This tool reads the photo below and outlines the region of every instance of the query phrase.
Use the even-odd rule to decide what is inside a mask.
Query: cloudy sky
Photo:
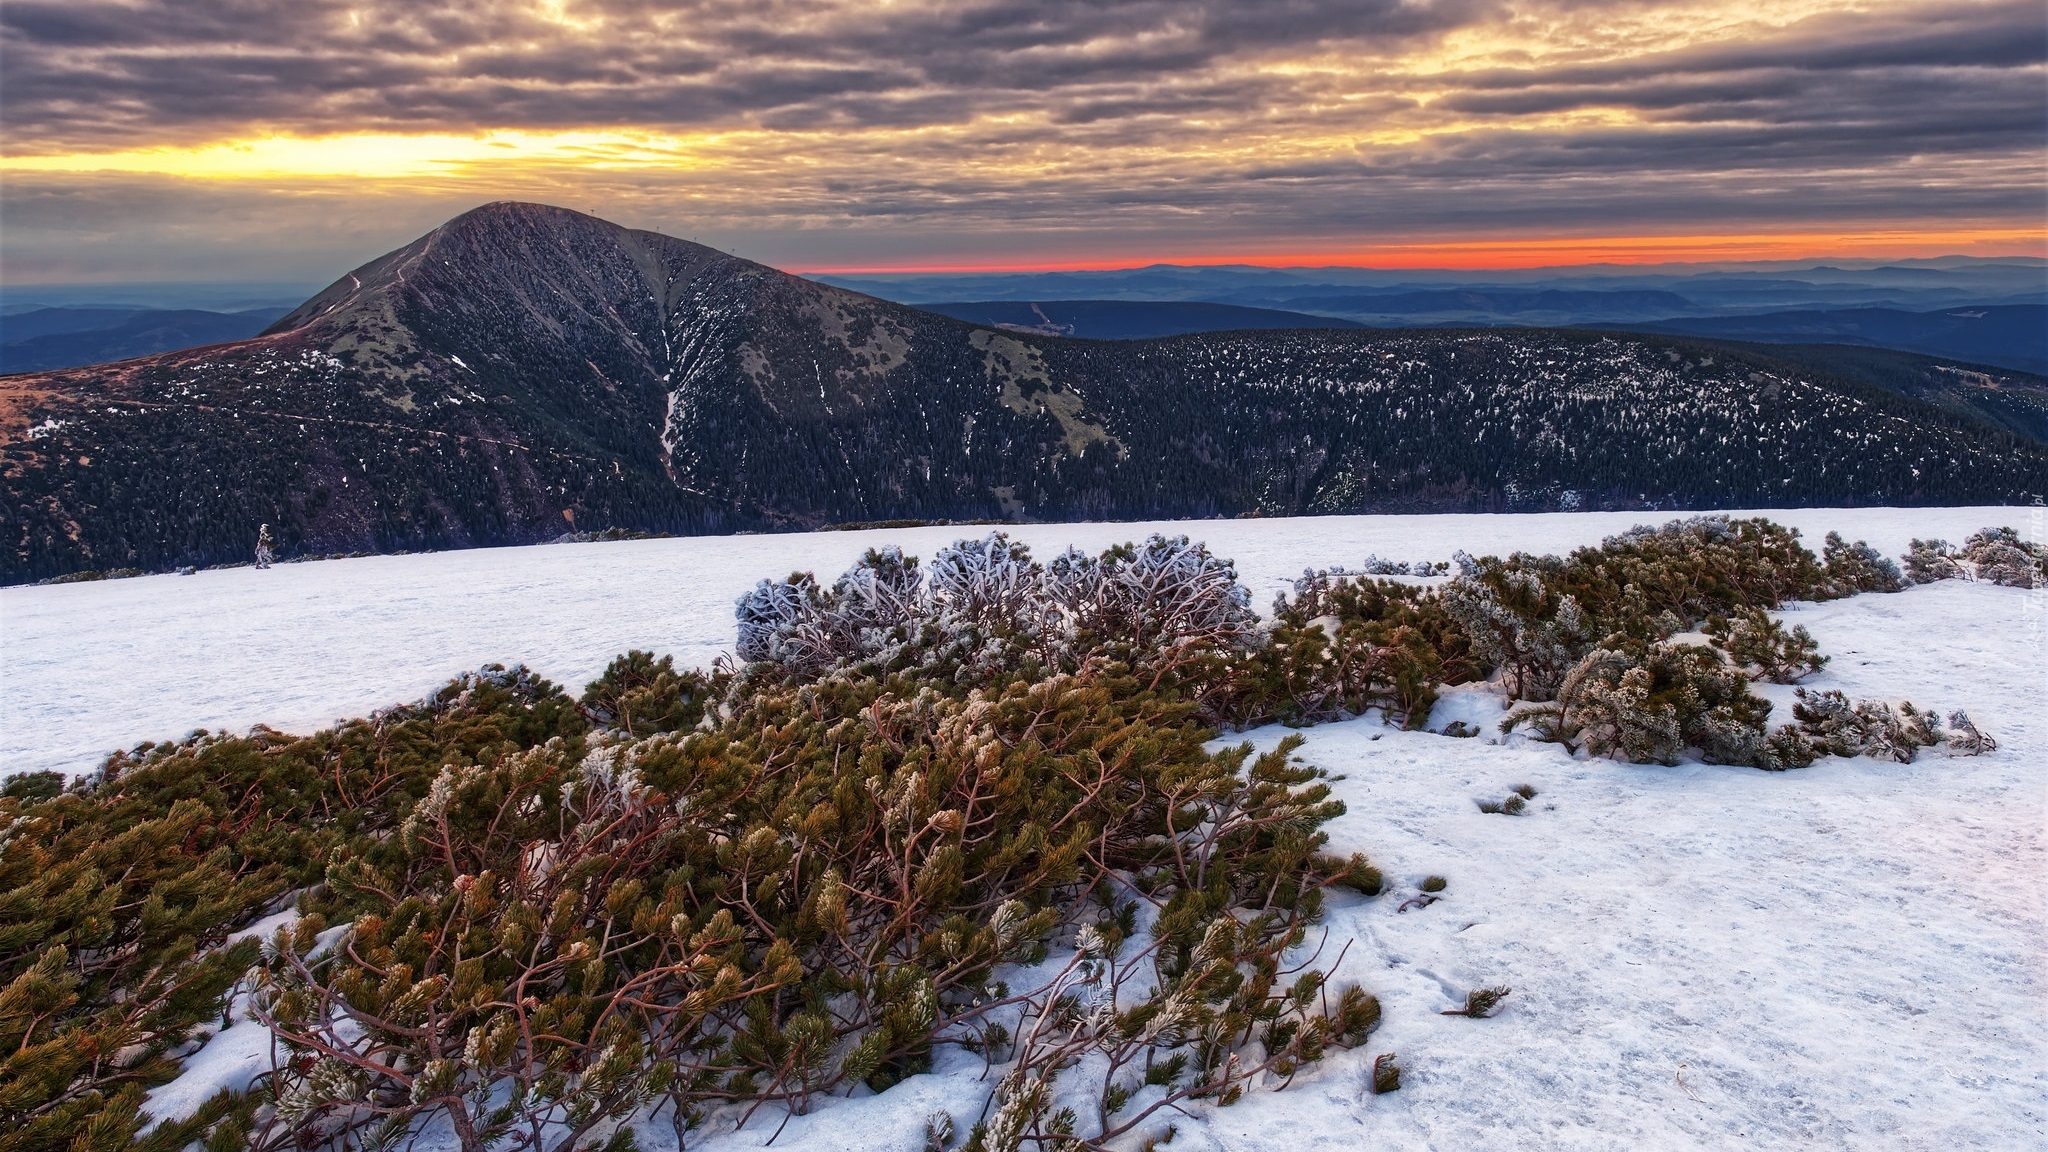
[[[703,0],[10,0],[0,11],[0,273],[11,283],[258,279],[323,281],[471,206],[500,198],[544,200],[710,243],[793,270],[1098,267],[1165,261],[1492,267],[1575,262],[2042,253],[2048,200],[2048,7],[2039,0],[1948,3],[1919,0],[1265,0]]]

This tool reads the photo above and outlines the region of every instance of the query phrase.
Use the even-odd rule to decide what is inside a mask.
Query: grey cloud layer
[[[821,2],[569,3],[570,16],[600,18],[586,31],[545,20],[531,3],[418,0],[12,0],[0,9],[0,101],[10,152],[110,149],[253,134],[596,127],[784,132],[748,155],[722,155],[714,177],[664,171],[523,170],[382,189],[389,202],[443,207],[503,195],[533,196],[730,243],[760,258],[824,264],[974,250],[996,260],[1100,236],[1222,246],[1479,228],[1569,231],[2041,219],[2048,164],[2048,12],[2039,1],[1911,5],[1875,15],[1813,17],[1771,34],[1671,50],[1578,55],[1567,65],[1411,74],[1398,61],[1458,29],[1500,30],[1561,15],[1563,0],[1000,1],[879,7]],[[332,209],[307,187],[190,189],[167,177],[13,176],[0,255],[16,269],[100,229],[143,228],[155,210],[171,236],[273,197],[278,221]],[[1356,66],[1274,70],[1257,64],[1309,58]],[[138,223],[95,223],[118,200]],[[1402,143],[1369,143],[1389,127],[1421,134]],[[410,229],[426,208],[380,217]]]
[[[157,0],[138,5],[17,0],[0,11],[0,55],[10,127],[18,139],[85,141],[142,130],[172,134],[258,127],[301,131],[630,124],[674,130],[759,124],[800,109],[845,124],[954,122],[979,112],[1031,106],[1070,87],[1166,85],[1237,55],[1364,38],[1387,45],[1471,22],[1486,10],[1472,0],[1288,0],[1259,4],[1149,0],[1002,0],[923,7],[809,3],[583,4],[571,12],[601,21],[588,32],[546,21],[528,4],[374,0]]]

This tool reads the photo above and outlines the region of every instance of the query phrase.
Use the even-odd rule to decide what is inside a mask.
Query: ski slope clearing
[[[146,740],[178,739],[196,727],[240,732],[258,723],[298,733],[420,696],[458,673],[492,662],[523,663],[576,691],[616,655],[634,647],[674,655],[680,666],[704,666],[733,644],[732,601],[760,579],[810,569],[829,581],[868,548],[893,543],[924,557],[955,539],[991,529],[933,528],[558,545],[365,558],[80,584],[0,589],[0,776],[33,770],[90,771],[109,752]],[[1016,525],[1007,530],[1045,559],[1071,544],[1092,551],[1157,532],[1189,534],[1232,560],[1261,608],[1306,567],[1359,566],[1373,553],[1393,561],[1448,560],[1453,553],[1565,552],[1634,526],[1672,518],[1661,513],[1564,513],[1527,515],[1374,516],[1177,522]],[[1987,524],[2008,524],[2027,532],[2029,509],[1811,509],[1762,513],[1801,530],[1812,548],[1831,529],[1897,556],[1914,536],[1959,540]]]

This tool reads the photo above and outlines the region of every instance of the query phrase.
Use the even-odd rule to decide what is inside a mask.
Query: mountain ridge
[[[12,582],[82,569],[212,563],[247,557],[259,524],[271,523],[282,553],[433,548],[528,542],[604,527],[693,533],[788,529],[884,519],[1079,519],[1559,507],[1678,508],[1796,504],[2019,502],[2048,492],[2048,448],[1959,413],[1697,339],[1540,330],[1282,331],[1190,335],[1141,342],[1073,340],[987,328],[778,272],[707,247],[548,206],[504,203],[476,209],[345,275],[254,339],[105,365],[0,379],[0,500],[15,527],[0,544],[0,579]]]

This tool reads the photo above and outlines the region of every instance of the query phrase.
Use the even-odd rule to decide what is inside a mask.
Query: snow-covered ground
[[[1499,701],[1469,690],[1443,708],[1487,730],[1472,740],[1398,731],[1368,720],[1309,728],[1303,757],[1335,773],[1348,813],[1331,826],[1334,851],[1366,851],[1393,882],[1386,896],[1332,900],[1328,954],[1352,940],[1338,975],[1381,996],[1387,1022],[1363,1050],[1334,1054],[1282,1092],[1256,1091],[1232,1108],[1177,1115],[1173,1151],[1326,1149],[2033,1149],[2048,1142],[2048,592],[1948,582],[1787,610],[1834,660],[1808,684],[1942,710],[1965,707],[2003,746],[1979,759],[1925,753],[1913,765],[1834,759],[1784,774],[1689,763],[1673,768],[1573,759],[1555,745],[1493,742]],[[575,685],[624,647],[649,647],[698,664],[730,644],[730,600],[758,577],[801,567],[834,574],[865,547],[890,541],[926,556],[959,529],[572,546],[351,561],[6,592],[6,753],[10,768],[86,766],[100,749],[198,724],[307,726],[407,697],[484,660],[522,660]],[[1262,603],[1301,567],[1527,548],[1558,552],[1650,517],[1583,516],[1364,518],[1177,524],[1234,558]],[[987,1090],[978,1060],[942,1056],[938,1070],[873,1097],[824,1100],[809,1116],[713,1126],[691,1148],[850,1151],[915,1150],[934,1109],[970,1125]],[[1817,541],[1831,527],[1897,555],[1910,536],[1959,538],[1988,523],[2030,529],[2027,509],[1773,512]],[[245,1083],[269,1057],[245,1022],[200,1048],[186,1077],[151,1095],[152,1113],[178,1116],[222,1083]],[[1038,553],[1139,537],[1154,525],[1059,525],[1018,529]],[[1475,987],[1512,986],[1501,1014],[1484,1021],[1438,1015]],[[1525,816],[1486,815],[1475,806],[1526,783],[1539,791]],[[1405,1086],[1381,1097],[1367,1090],[1373,1058],[1397,1051]],[[1441,902],[1400,911],[1430,874],[1450,880]],[[643,1129],[643,1145],[664,1148],[665,1121]],[[1267,747],[1287,733],[1269,728],[1242,737]],[[1785,716],[1791,690],[1761,685]]]
[[[989,529],[935,528],[560,545],[354,559],[70,585],[0,589],[0,776],[40,769],[88,771],[107,753],[147,739],[179,738],[196,727],[241,731],[258,722],[298,733],[420,696],[449,678],[488,662],[521,662],[577,691],[615,655],[634,647],[674,655],[682,666],[704,666],[733,643],[732,601],[759,579],[809,569],[829,581],[870,547],[892,543],[925,558],[951,540]],[[1359,566],[1370,553],[1392,560],[1448,560],[1453,552],[1565,551],[1637,525],[1670,519],[1657,513],[1568,513],[1533,515],[1378,516],[1181,522],[1019,525],[1009,531],[1045,559],[1071,544],[1091,551],[1158,531],[1189,534],[1236,563],[1261,609],[1306,566]],[[1959,540],[1986,524],[2009,524],[2027,533],[2031,508],[1780,510],[1765,514],[1802,530],[1813,548],[1830,529],[1898,555],[1913,536]]]

